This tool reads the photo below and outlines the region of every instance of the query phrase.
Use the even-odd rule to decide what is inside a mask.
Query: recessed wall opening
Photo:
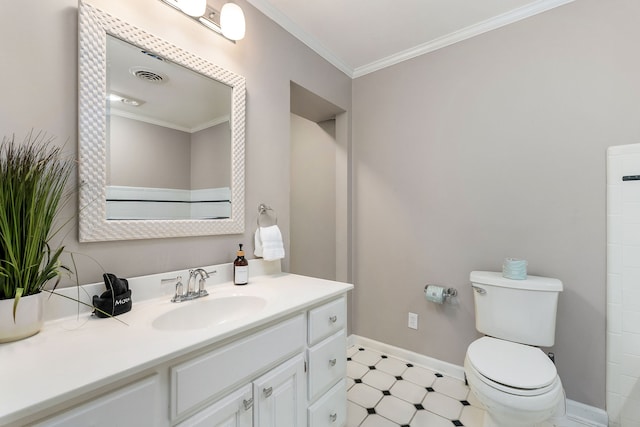
[[[349,255],[350,233],[348,207],[348,142],[345,111],[292,81],[291,86],[291,110],[290,125],[291,149],[290,225],[290,269],[292,273],[334,280],[349,281]]]

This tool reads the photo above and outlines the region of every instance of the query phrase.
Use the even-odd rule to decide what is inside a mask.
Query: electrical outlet
[[[410,312],[408,314],[408,327],[412,329],[418,329],[418,314]]]

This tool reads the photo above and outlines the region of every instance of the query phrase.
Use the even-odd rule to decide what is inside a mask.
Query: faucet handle
[[[199,280],[199,286],[198,293],[199,297],[203,297],[208,295],[208,293],[205,289],[206,278],[202,277]]]
[[[175,287],[175,292],[174,297],[170,300],[173,302],[182,302],[184,299],[183,286],[182,281],[182,277],[178,275],[177,280]]]

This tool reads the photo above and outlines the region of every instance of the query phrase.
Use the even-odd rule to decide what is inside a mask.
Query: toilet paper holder
[[[447,288],[436,285],[431,284],[427,284],[424,289],[424,293],[429,301],[441,304],[445,302],[449,299],[453,297],[457,296],[457,290],[451,287]]]

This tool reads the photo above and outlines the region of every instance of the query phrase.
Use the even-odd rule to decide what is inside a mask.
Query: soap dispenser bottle
[[[248,282],[249,271],[248,262],[245,258],[244,253],[242,249],[243,244],[239,244],[239,249],[237,252],[237,257],[234,262],[234,285],[246,285]]]

